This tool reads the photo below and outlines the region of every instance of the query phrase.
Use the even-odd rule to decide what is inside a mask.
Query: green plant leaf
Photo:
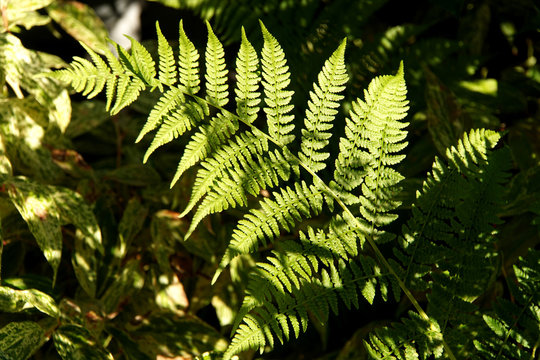
[[[90,6],[78,1],[56,1],[47,7],[49,16],[53,19],[69,34],[75,39],[84,43],[98,53],[104,54],[103,48],[107,48],[107,44],[108,32],[105,25]]]
[[[59,310],[52,297],[36,289],[22,290],[17,290],[4,286],[0,286],[0,310],[7,312],[19,312],[26,309],[35,308],[44,313],[52,317],[59,317]]]
[[[19,25],[24,26],[26,30],[28,30],[35,26],[39,26],[44,25],[50,22],[50,18],[40,14],[37,10],[41,9],[51,4],[55,0],[22,0],[18,1],[7,1],[7,5],[6,9],[2,11],[4,19],[4,26],[2,27],[2,31],[16,31]]]
[[[183,353],[187,353],[193,355],[212,350],[223,351],[227,344],[226,340],[213,328],[197,318],[189,316],[180,317],[168,312],[154,313],[146,323],[133,332],[133,335],[140,339],[145,349],[156,355],[177,356]]]
[[[54,332],[53,337],[55,347],[59,355],[65,360],[113,360],[112,355],[102,348],[96,341],[88,330],[83,327],[76,325],[63,325]]]
[[[104,312],[108,314],[116,310],[117,307],[121,301],[130,297],[142,288],[145,280],[144,274],[140,268],[140,261],[133,259],[125,264],[120,272],[104,293],[100,300],[103,305]]]
[[[151,357],[145,353],[141,351],[139,344],[134,340],[125,332],[117,328],[111,326],[106,328],[107,332],[114,336],[114,338],[119,344],[124,354],[128,360],[151,360]]]
[[[62,238],[60,216],[54,200],[48,187],[43,185],[33,183],[23,178],[13,178],[5,183],[8,189],[8,193],[13,203],[27,224],[30,230],[34,236],[45,257],[53,269],[53,283],[55,282],[58,269],[60,262],[62,246]]]
[[[27,360],[45,341],[45,332],[37,323],[29,321],[25,321],[21,322],[11,322],[0,329],[0,356],[2,360]]]

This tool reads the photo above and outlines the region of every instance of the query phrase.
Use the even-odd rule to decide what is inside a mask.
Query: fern
[[[271,137],[280,144],[285,145],[293,142],[295,138],[294,134],[291,134],[294,128],[293,120],[295,116],[287,114],[293,110],[291,102],[293,91],[287,90],[286,89],[290,82],[290,75],[284,53],[276,39],[272,36],[261,22],[261,26],[264,40],[264,44],[262,52],[263,85],[266,105],[263,109],[267,116],[267,120],[268,130]]]
[[[305,127],[302,131],[301,152],[298,156],[305,164],[316,172],[326,168],[325,160],[330,156],[330,153],[321,151],[328,145],[331,135],[332,123],[338,111],[339,101],[344,98],[340,94],[345,88],[344,84],[348,81],[344,60],[346,42],[344,39],[338,48],[327,61],[318,76],[318,84],[314,84],[313,92],[310,92],[310,100],[306,110]]]
[[[492,358],[495,354],[497,359],[534,359],[538,354],[540,350],[540,298],[538,290],[540,286],[540,251],[530,250],[528,255],[514,266],[514,270],[517,282],[510,281],[508,285],[514,301],[501,299],[494,306],[494,312],[483,314],[483,319],[489,331],[483,338],[474,340],[475,347],[481,357],[485,359]]]
[[[494,214],[501,205],[502,184],[508,179],[509,154],[506,149],[492,151],[502,134],[485,130],[474,130],[464,136],[455,147],[447,149],[448,164],[439,159],[435,160],[432,170],[417,197],[412,217],[403,230],[403,236],[400,240],[403,251],[396,251],[396,256],[402,263],[401,273],[405,284],[414,290],[428,291],[428,305],[427,314],[434,320],[455,354],[462,358],[474,353],[472,341],[480,320],[473,301],[487,289],[495,273],[496,254],[492,245],[496,231],[493,226],[501,223]],[[395,329],[396,337],[391,337],[392,331],[385,330],[386,336],[372,335],[370,348],[376,358],[382,358],[391,353],[398,358],[405,358],[413,353],[421,357],[434,348],[419,347],[415,350],[408,345],[417,334],[405,331],[399,324]],[[385,340],[398,337],[404,341],[389,343]],[[438,340],[429,336],[428,342]],[[411,317],[410,321],[416,323],[415,317]]]
[[[186,239],[197,229],[197,225],[208,215],[256,203],[238,222],[214,276],[213,282],[236,256],[253,252],[273,242],[272,254],[256,265],[251,274],[247,292],[235,323],[231,345],[224,355],[226,359],[242,351],[286,341],[306,330],[310,311],[320,323],[326,322],[330,311],[337,312],[340,301],[348,307],[358,307],[360,297],[372,304],[378,293],[384,301],[392,295],[398,300],[402,290],[415,310],[403,325],[376,330],[367,346],[372,355],[410,358],[417,354],[454,357],[470,353],[474,344],[459,333],[459,322],[471,315],[470,329],[483,323],[471,303],[486,286],[494,270],[493,225],[498,223],[493,211],[479,204],[490,199],[492,208],[500,205],[500,187],[507,177],[507,152],[491,150],[500,134],[483,130],[473,131],[447,153],[448,165],[438,158],[399,241],[403,249],[396,252],[397,261],[387,258],[379,249],[379,245],[397,237],[384,228],[397,218],[399,184],[403,177],[396,169],[405,156],[400,152],[407,146],[406,115],[408,108],[403,63],[395,75],[375,77],[364,93],[364,99],[356,99],[352,104],[337,155],[326,150],[348,76],[344,61],[346,45],[344,40],[325,63],[310,94],[300,140],[295,138],[290,74],[282,47],[261,22],[263,45],[260,58],[242,30],[242,42],[236,60],[235,115],[225,109],[229,99],[224,49],[209,24],[205,60],[205,82],[203,91],[200,85],[199,52],[187,36],[180,21],[179,56],[176,62],[170,46],[157,26],[159,63],[157,68],[149,53],[133,39],[131,54],[118,46],[119,60],[105,51],[106,61],[88,49],[92,62],[76,58],[70,67],[49,75],[71,83],[77,90],[93,97],[105,88],[109,108],[113,114],[133,101],[143,89],[158,90],[160,95],[138,137],[139,142],[147,133],[157,130],[143,160],[159,147],[182,135],[187,141],[171,186],[189,169],[198,164],[191,197],[181,216],[194,212]],[[301,222],[324,214],[331,214],[330,221],[298,229]],[[411,290],[429,291],[427,311],[421,307]],[[335,163],[334,178],[327,184],[316,173]],[[427,270],[438,263],[438,271],[429,279]],[[256,126],[258,117],[267,121],[264,130]],[[447,195],[448,188],[460,195],[453,199]],[[479,255],[488,257],[483,262],[471,263]],[[300,150],[297,154],[291,151],[297,140]],[[279,241],[284,232],[293,240]],[[261,199],[259,195],[263,189],[270,195]],[[473,291],[465,294],[462,289],[471,287]]]

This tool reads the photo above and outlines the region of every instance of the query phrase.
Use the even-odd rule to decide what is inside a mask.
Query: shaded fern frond
[[[475,347],[482,359],[532,359],[540,353],[540,251],[530,250],[527,256],[514,265],[514,271],[517,282],[509,281],[508,285],[514,301],[512,302],[505,299],[499,299],[494,305],[492,313],[483,314],[483,319],[489,330],[488,334],[474,340]]]
[[[427,321],[417,314],[411,311],[408,318],[403,319],[403,323],[394,323],[391,328],[379,328],[369,334],[369,341],[363,341],[366,349],[371,358],[379,360],[388,359],[404,360],[425,359],[432,357],[437,359],[442,357],[444,349],[439,327],[437,323],[431,321]]]
[[[338,48],[326,62],[318,77],[318,83],[313,83],[313,90],[310,94],[310,98],[304,121],[305,129],[302,129],[301,151],[299,157],[305,164],[316,172],[326,168],[325,160],[331,155],[323,150],[328,144],[331,136],[332,123],[338,111],[337,110],[343,97],[340,93],[345,89],[345,84],[348,80],[344,60],[346,41],[344,39]]]
[[[494,226],[501,223],[495,215],[501,206],[502,184],[507,180],[510,163],[507,149],[492,151],[502,134],[480,128],[464,135],[455,147],[447,149],[448,164],[439,159],[435,160],[432,171],[417,194],[412,217],[403,229],[403,237],[399,239],[402,251],[395,250],[396,256],[401,262],[400,273],[406,286],[418,291],[427,291],[428,304],[427,313],[432,320],[437,322],[442,335],[452,352],[459,358],[468,358],[475,353],[472,343],[478,332],[481,321],[474,300],[488,288],[496,273],[497,258],[493,244],[496,232]],[[417,331],[408,332],[404,329],[417,327],[395,325],[393,329],[384,330],[385,336],[379,336],[376,344],[372,338],[371,349],[382,356],[390,353],[400,359],[408,359],[407,354],[424,354],[427,350],[419,345],[415,348],[408,345],[423,335]],[[424,336],[431,339],[428,327]],[[403,339],[398,344],[394,339]],[[408,322],[415,321],[412,317]]]
[[[295,108],[291,103],[292,96],[294,92],[286,89],[290,82],[290,75],[284,52],[275,37],[270,34],[262,22],[260,23],[264,40],[262,55],[263,85],[266,105],[263,109],[267,116],[267,120],[269,135],[279,143],[285,145],[293,142],[295,138],[294,134],[291,134],[294,128],[293,120],[295,116],[288,114]]]

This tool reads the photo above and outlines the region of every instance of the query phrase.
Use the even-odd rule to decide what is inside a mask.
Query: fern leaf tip
[[[216,271],[211,281],[211,285],[213,286],[217,281],[221,274],[223,270],[223,268],[219,267]]]

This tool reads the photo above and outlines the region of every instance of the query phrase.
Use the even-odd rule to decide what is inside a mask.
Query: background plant
[[[21,358],[37,350],[36,356],[72,358],[74,351],[91,351],[97,356],[156,357],[157,341],[161,357],[224,349],[234,314],[239,309],[250,269],[274,250],[273,260],[260,268],[270,270],[299,251],[295,230],[274,243],[275,248],[262,247],[233,261],[212,288],[209,284],[243,209],[210,216],[183,242],[192,222],[176,218],[188,202],[196,174],[190,170],[168,191],[179,161],[178,151],[187,144],[175,140],[141,166],[144,153],[158,143],[133,144],[160,92],[142,93],[132,109],[120,112],[109,121],[102,102],[74,102],[71,120],[65,110],[69,100],[62,84],[12,68],[28,69],[29,64],[36,65],[35,74],[63,63],[58,59],[18,47],[13,52],[27,56],[5,56],[5,99],[10,108],[3,121],[5,209],[2,221],[5,244],[2,269],[6,315],[2,316],[4,334],[26,331],[41,341],[22,346]],[[259,16],[284,47],[291,69],[294,108],[290,114],[303,119],[306,100],[315,76],[345,34],[350,38],[347,47],[349,83],[333,129],[345,129],[344,119],[354,100],[375,74],[396,72],[400,58],[406,58],[406,78],[411,109],[407,156],[396,169],[405,176],[398,219],[386,230],[399,236],[381,249],[386,259],[394,258],[395,244],[401,244],[392,266],[426,276],[404,279],[450,343],[465,345],[454,349],[456,355],[485,352],[487,359],[495,352],[511,358],[524,349],[534,349],[536,339],[534,311],[537,271],[534,253],[521,264],[516,259],[538,243],[537,147],[535,118],[537,109],[538,85],[534,60],[536,42],[527,27],[534,23],[508,18],[516,11],[494,4],[454,4],[418,11],[414,26],[397,25],[384,11],[384,2],[371,3],[373,11],[357,12],[366,17],[361,23],[355,14],[333,22],[339,3],[294,6],[276,2],[244,19],[247,37],[261,50],[263,37],[256,33]],[[468,210],[454,220],[441,213],[434,220],[451,223],[449,234],[462,234],[468,223],[486,224],[466,231],[470,239],[479,241],[470,259],[488,258],[473,271],[486,271],[488,282],[465,286],[456,279],[441,279],[447,272],[456,273],[455,264],[469,264],[458,256],[435,252],[427,246],[436,238],[427,231],[415,236],[429,212],[434,190],[446,187],[453,189],[442,203],[456,214],[471,207],[466,200],[493,201],[483,216],[467,221]],[[317,333],[309,330],[296,350],[285,346],[266,356],[328,356],[341,358],[365,356],[364,335],[383,320],[399,319],[409,307],[405,299],[390,312],[381,313],[372,324],[364,319],[365,311],[349,312],[340,304],[338,322],[359,313],[359,320],[336,335],[332,322],[322,327],[313,312]],[[438,353],[437,335],[426,333],[423,320],[412,315],[405,325],[371,332],[369,348],[372,353],[388,351],[408,355],[411,350],[406,347],[414,338],[418,351]],[[241,24],[235,25],[215,3],[197,3],[197,12],[213,19],[228,56],[236,55]],[[327,226],[331,213],[327,208],[315,218],[298,224],[300,247],[324,239],[314,229]],[[487,23],[491,32],[463,27],[455,47],[444,45],[454,35],[438,31],[437,26],[455,22],[452,11],[477,26]],[[502,65],[488,59],[498,48],[489,48],[496,34],[504,34],[517,55]],[[61,10],[79,20],[85,17],[69,12],[83,7],[52,2],[47,9],[36,14],[45,23],[49,15],[61,25]],[[489,132],[475,135],[468,130],[475,127],[509,128],[503,149],[490,150],[499,136]],[[458,296],[448,304],[456,309],[445,320],[436,310],[449,305],[436,302],[446,290]],[[184,27],[203,58],[207,31],[193,31]],[[296,28],[273,25],[277,12],[302,20]],[[58,250],[46,256],[50,269],[37,248],[60,243],[64,253],[58,266]],[[320,335],[327,350],[315,349],[316,355],[300,345]],[[437,151],[441,156],[415,201],[415,194]],[[420,249],[433,257],[405,264],[411,249]],[[447,151],[466,130],[473,145]],[[460,156],[475,154],[474,172],[459,162]],[[475,40],[485,47],[478,55],[467,36],[472,33],[486,37]],[[461,340],[473,329],[482,329],[482,338],[468,343]],[[70,31],[99,54],[103,45]],[[442,272],[432,281],[425,264],[437,264]],[[329,224],[329,234],[340,232],[339,218]],[[524,2],[515,16],[535,8]],[[370,284],[369,280],[362,295],[373,300]],[[389,345],[377,341],[388,337],[402,340]],[[320,177],[328,184],[334,172],[322,172]],[[523,314],[519,322],[506,315],[514,312]],[[329,152],[337,155],[337,141],[330,143]],[[293,133],[300,139],[302,126],[298,122]],[[7,44],[16,43],[15,36],[6,33]],[[60,271],[53,289],[52,282],[56,265]],[[286,50],[304,42],[301,52]],[[302,142],[291,142],[291,149],[296,153]],[[491,174],[492,185],[486,183],[482,174]],[[519,281],[513,286],[513,264]],[[3,335],[3,344],[11,344],[11,337]],[[225,107],[236,113],[235,101]],[[246,197],[247,205],[253,206],[255,198]],[[431,285],[443,282],[451,285],[441,288]],[[382,309],[379,300],[375,297],[375,309]],[[169,34],[176,34],[177,19]],[[332,31],[323,31],[328,24],[334,24]],[[353,33],[345,31],[354,21]],[[367,6],[367,1],[348,6]],[[234,69],[232,57],[226,67]],[[442,245],[459,248],[459,243]],[[214,326],[205,325],[195,315]],[[482,138],[491,139],[484,147]],[[378,258],[368,251],[367,258]]]

